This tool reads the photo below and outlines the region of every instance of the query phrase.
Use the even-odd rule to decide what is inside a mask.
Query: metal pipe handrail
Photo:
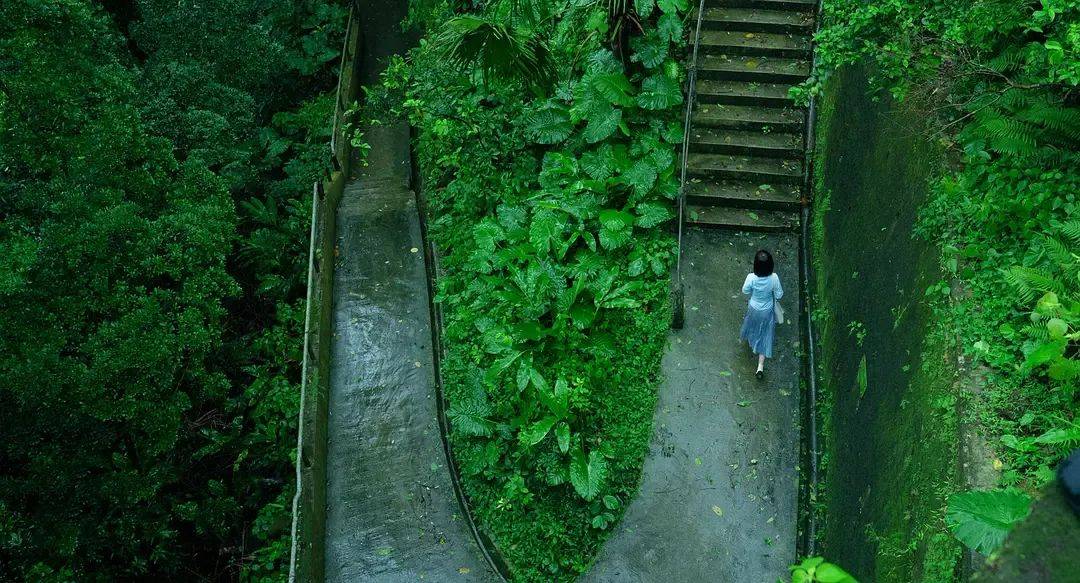
[[[687,93],[686,106],[684,112],[684,126],[681,157],[680,182],[678,198],[677,254],[676,271],[676,278],[680,291],[682,286],[681,259],[682,255],[685,208],[685,195],[690,133],[693,108],[696,97],[696,82],[700,33],[703,19],[705,0],[700,0],[697,12],[695,31],[692,39],[693,47],[691,59],[688,69]]]
[[[290,532],[290,554],[288,578],[289,583],[295,583],[298,576],[297,569],[301,503],[303,493],[303,454],[306,436],[304,430],[304,408],[308,402],[307,393],[313,389],[310,385],[313,355],[311,340],[314,334],[313,315],[314,298],[317,294],[315,276],[319,259],[317,247],[321,238],[320,219],[322,213],[323,183],[321,179],[314,183],[310,221],[307,284],[306,292],[300,398],[300,410],[298,414],[298,428],[295,467],[296,486],[291,505],[292,512]],[[341,162],[338,158],[337,147],[342,118],[343,73],[349,56],[349,43],[353,31],[355,6],[350,4],[339,66],[338,82],[335,94],[335,109],[332,121],[332,130],[329,144],[332,169],[343,170]],[[320,302],[326,302],[327,298],[319,297]]]

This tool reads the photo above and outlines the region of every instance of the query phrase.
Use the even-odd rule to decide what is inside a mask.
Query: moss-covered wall
[[[828,83],[817,127],[816,194],[812,249],[814,261],[815,322],[820,340],[821,421],[825,480],[817,501],[824,522],[818,533],[823,555],[852,572],[862,582],[953,581],[961,549],[946,531],[942,520],[946,496],[955,489],[957,433],[952,358],[933,324],[928,288],[940,281],[938,250],[912,234],[931,179],[942,167],[940,148],[926,138],[925,117],[913,107],[870,95],[864,72],[844,69]]]

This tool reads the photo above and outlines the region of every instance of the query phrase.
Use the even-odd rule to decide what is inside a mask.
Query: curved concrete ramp
[[[727,583],[769,583],[785,577],[795,559],[798,491],[800,362],[797,353],[799,288],[795,234],[755,235],[693,229],[685,235],[683,260],[686,316],[684,329],[673,333],[663,361],[664,379],[654,420],[654,431],[638,494],[590,570],[578,580],[588,583],[693,583],[712,581]],[[740,288],[757,248],[773,250],[786,295],[781,303],[792,320],[778,327],[773,359],[767,361],[767,378],[762,383],[753,376],[757,361],[737,338],[747,301]]]
[[[347,187],[337,215],[338,244],[334,288],[335,314],[329,399],[325,573],[327,583],[495,581],[454,496],[437,418],[428,291],[415,198],[400,179],[361,180]]]

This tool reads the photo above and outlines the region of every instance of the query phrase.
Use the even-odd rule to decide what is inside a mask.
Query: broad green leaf
[[[604,180],[610,177],[614,171],[614,160],[612,152],[612,148],[610,144],[603,144],[597,148],[588,151],[582,154],[580,162],[581,168],[592,178],[596,180]]]
[[[1042,343],[1026,356],[1024,367],[1030,370],[1047,363],[1056,358],[1062,356],[1067,345],[1067,341],[1063,339],[1059,339]]]
[[[640,196],[645,194],[654,186],[657,176],[657,172],[651,160],[647,158],[642,158],[637,160],[629,170],[623,174],[623,178],[627,184],[634,188],[634,192]]]
[[[579,450],[575,455],[570,467],[570,474],[571,482],[578,494],[587,500],[591,501],[597,496],[603,487],[607,472],[606,460],[596,451],[591,451],[586,459],[585,455]]]
[[[531,446],[535,445],[544,439],[557,421],[554,416],[548,416],[539,421],[522,430],[519,434],[519,438],[520,442],[527,446]]]
[[[654,202],[640,203],[636,208],[638,216],[635,222],[639,226],[645,228],[652,228],[672,218],[674,214],[669,204],[656,203]]]
[[[855,579],[848,573],[835,564],[825,562],[819,565],[814,572],[814,577],[817,582],[822,583],[857,583]]]
[[[686,12],[688,9],[688,4],[687,0],[657,0],[657,4],[661,11],[667,14],[674,14],[677,12]]]
[[[588,143],[595,143],[607,138],[613,134],[617,129],[622,117],[622,110],[612,107],[604,113],[588,117],[586,121],[587,123],[582,135]]]
[[[565,223],[563,217],[553,210],[545,208],[540,208],[535,213],[530,225],[529,238],[531,243],[537,251],[542,253],[546,252],[551,248],[553,240],[562,233],[565,227]]]
[[[637,13],[642,19],[646,19],[651,15],[655,8],[656,4],[656,0],[634,0],[634,8]]]
[[[624,74],[620,72],[614,72],[596,75],[592,79],[592,83],[596,90],[613,104],[624,106],[629,106],[634,104],[634,100],[632,95],[634,88]]]
[[[570,442],[570,430],[569,425],[565,422],[560,422],[556,428],[556,436],[559,449],[562,453],[568,453]]]
[[[529,115],[526,121],[526,133],[534,141],[541,144],[557,144],[569,137],[573,129],[569,111],[566,107],[560,104],[548,103]]]
[[[669,13],[664,13],[658,20],[656,29],[661,38],[672,42],[676,42],[682,37],[683,31],[683,23],[677,14]]]
[[[496,247],[496,243],[503,240],[505,237],[503,230],[495,221],[488,217],[479,222],[473,229],[473,237],[476,244],[479,248],[492,253]]]
[[[1030,510],[1031,498],[1017,489],[988,491],[970,491],[949,496],[946,522],[956,537],[967,546],[985,555],[994,551],[1003,543],[1007,534],[1012,527],[1027,516]]]
[[[642,89],[637,98],[638,104],[645,109],[656,110],[662,110],[682,103],[683,97],[680,87],[676,81],[662,74],[654,74],[645,79],[642,84]]]
[[[634,224],[634,216],[628,212],[611,209],[606,209],[599,212],[599,220],[603,227],[608,229],[617,230],[628,229]]]
[[[646,67],[651,69],[660,65],[664,62],[668,55],[669,47],[669,42],[658,33],[654,31],[652,31],[642,36],[633,37],[631,40],[631,48],[634,50],[630,60],[641,63]]]
[[[1046,327],[1052,339],[1059,339],[1065,336],[1068,331],[1068,326],[1066,322],[1059,318],[1052,318],[1047,322]]]

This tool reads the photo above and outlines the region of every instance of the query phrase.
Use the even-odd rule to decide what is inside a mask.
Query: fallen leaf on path
[[[718,517],[722,517],[723,515],[723,511],[719,506],[714,505],[712,508],[713,513],[717,515]]]

